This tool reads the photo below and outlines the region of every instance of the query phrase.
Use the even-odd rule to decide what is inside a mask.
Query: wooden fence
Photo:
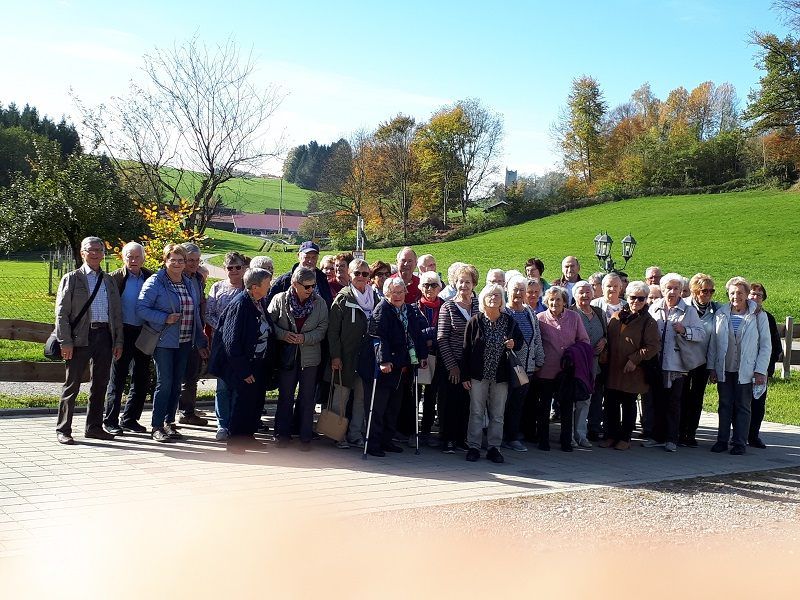
[[[782,379],[789,379],[790,369],[792,365],[800,365],[800,350],[792,349],[793,341],[800,337],[800,324],[794,324],[794,320],[792,316],[787,316],[784,324],[778,324],[778,331],[783,341],[784,354],[782,364]]]
[[[65,366],[63,361],[0,361],[0,381],[13,382],[52,382],[63,383],[65,379]],[[43,345],[53,330],[55,325],[14,319],[0,319],[0,339],[16,340],[41,343]],[[86,382],[90,380],[88,365],[81,381]]]

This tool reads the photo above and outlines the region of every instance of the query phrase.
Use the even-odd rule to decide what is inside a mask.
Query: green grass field
[[[243,212],[262,213],[267,208],[279,208],[281,183],[279,179],[267,178],[246,178],[236,177],[227,182],[219,192],[226,207],[235,208]],[[309,197],[313,192],[300,188],[294,184],[283,181],[283,209],[307,211]],[[178,190],[187,197],[191,196],[199,189],[200,179],[199,173],[186,173]],[[177,171],[170,170],[173,180],[177,179]]]

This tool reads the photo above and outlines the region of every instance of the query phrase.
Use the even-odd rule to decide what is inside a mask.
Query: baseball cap
[[[300,254],[301,253],[314,252],[319,253],[320,250],[318,245],[311,241],[307,241],[302,243],[299,249]]]

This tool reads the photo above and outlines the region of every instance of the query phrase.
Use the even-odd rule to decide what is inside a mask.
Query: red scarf
[[[438,322],[439,310],[443,302],[441,298],[436,297],[433,301],[427,300],[423,295],[419,300],[420,306],[430,311],[430,315],[429,323],[430,327],[436,327]]]

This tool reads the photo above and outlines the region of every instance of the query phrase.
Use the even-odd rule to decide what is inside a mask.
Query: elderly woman
[[[765,407],[768,389],[764,386],[764,392],[758,397],[753,397],[751,408],[751,416],[748,439],[748,445],[762,449],[767,447],[760,437],[760,429],[765,413]],[[781,341],[774,316],[769,311],[764,311],[767,317],[769,326],[771,352],[767,372],[768,378],[773,376],[775,368],[775,363],[781,359],[782,351]],[[748,299],[754,302],[763,310],[763,303],[767,298],[767,292],[763,283],[752,282]]]
[[[320,260],[320,270],[323,272],[330,287],[336,281],[335,260],[335,255],[324,255]],[[332,295],[335,295],[332,288],[331,289]]]
[[[465,444],[469,405],[469,396],[462,384],[462,361],[465,331],[468,322],[479,310],[478,300],[473,291],[478,281],[478,272],[475,266],[464,264],[453,273],[456,295],[441,306],[437,329],[437,342],[439,354],[439,361],[447,382],[439,397],[440,433],[444,453],[453,454],[457,448],[466,449]]]
[[[647,376],[641,362],[656,356],[660,348],[660,338],[656,323],[647,310],[648,285],[642,281],[633,281],[626,288],[627,304],[623,309],[613,315],[608,324],[608,350],[607,377],[605,385],[605,420],[606,438],[600,443],[600,447],[609,447],[619,450],[628,450],[636,417],[636,398],[638,394],[646,394],[649,388]]]
[[[702,359],[702,363],[688,371],[681,398],[681,412],[678,445],[693,448],[698,446],[696,435],[700,420],[708,377],[708,368],[705,360],[710,342],[713,335],[715,315],[720,305],[712,300],[715,289],[714,279],[707,275],[699,272],[691,278],[689,285],[691,295],[688,304],[696,310],[706,334],[704,340],[698,344]]]
[[[525,413],[525,407],[536,403],[536,392],[533,375],[544,363],[544,354],[538,320],[532,308],[525,303],[527,292],[530,286],[538,286],[538,281],[517,275],[508,281],[508,300],[505,311],[513,318],[522,336],[522,343],[516,353],[528,376],[529,383],[513,389],[509,392],[504,416],[503,447],[519,452],[527,452],[527,447],[519,440],[523,415],[528,414],[535,415],[535,411],[529,410]]]
[[[590,305],[600,308],[603,312],[607,323],[614,314],[622,309],[625,305],[625,300],[619,297],[623,291],[621,277],[616,273],[608,273],[603,278],[602,282],[603,296],[592,300]]]
[[[217,333],[213,339],[209,370],[218,376],[218,384],[223,381],[231,401],[228,420],[229,445],[254,441],[254,435],[258,428],[267,381],[274,364],[275,338],[271,318],[263,302],[270,288],[272,273],[264,269],[252,268],[245,272],[242,279],[244,287],[228,304],[226,310],[217,322]]]
[[[332,295],[335,297],[338,292],[350,284],[349,268],[349,264],[353,259],[352,253],[346,252],[338,253],[334,258],[334,280],[329,282]]]
[[[381,457],[387,452],[402,452],[402,448],[393,442],[404,389],[413,379],[413,370],[418,366],[426,367],[428,350],[422,335],[422,318],[415,305],[405,303],[406,285],[400,276],[387,279],[384,285],[384,297],[376,307],[369,325],[369,333],[377,341],[376,360],[379,365],[379,373],[369,419],[369,434],[366,451],[371,455]]]
[[[546,310],[541,298],[543,280],[538,280],[528,277],[526,285],[525,304],[533,310],[535,314],[537,314]]]
[[[371,339],[367,332],[369,320],[381,299],[369,283],[370,267],[363,259],[353,259],[349,265],[350,284],[339,292],[332,303],[329,316],[328,339],[330,358],[330,367],[325,377],[334,387],[332,410],[338,411],[339,407],[347,405],[351,392],[353,396],[352,413],[346,438],[336,445],[344,450],[353,445],[363,447],[364,441],[365,389],[369,389],[374,373],[375,360]]]
[[[591,447],[590,437],[598,440],[602,431],[602,412],[603,384],[600,375],[599,357],[606,347],[607,341],[607,327],[606,314],[601,307],[593,305],[594,296],[592,286],[588,281],[582,280],[575,284],[573,291],[576,301],[575,306],[571,308],[580,315],[585,329],[589,337],[589,342],[593,350],[593,362],[592,366],[595,379],[595,383],[590,399],[576,402],[574,419],[575,423],[573,439],[578,446],[587,448]]]
[[[372,287],[380,298],[383,296],[383,287],[386,279],[390,277],[392,273],[391,265],[382,261],[375,261],[370,267],[370,282]]]
[[[493,268],[488,271],[486,275],[486,285],[494,284],[502,286],[500,287],[505,289],[505,272],[501,269],[497,268]]]
[[[676,452],[679,439],[681,415],[681,398],[687,375],[692,370],[704,362],[704,343],[707,337],[706,332],[695,308],[687,304],[682,297],[683,279],[678,273],[668,273],[662,277],[660,282],[663,298],[654,302],[649,311],[656,321],[661,338],[661,350],[660,363],[662,377],[660,389],[653,390],[654,411],[653,436],[642,443],[646,447],[663,446],[667,452]]]
[[[753,385],[765,385],[771,353],[771,342],[768,318],[755,301],[748,301],[751,286],[743,277],[734,277],[725,284],[730,304],[721,306],[715,315],[713,336],[708,348],[708,364],[710,381],[717,384],[719,403],[718,411],[719,421],[717,440],[710,451],[717,453],[725,452],[732,440],[731,455],[742,455],[746,453],[746,444],[749,431],[753,393]]]
[[[163,251],[163,267],[143,284],[136,306],[136,315],[152,328],[160,331],[159,341],[153,355],[156,369],[156,385],[153,397],[152,426],[151,438],[159,442],[183,438],[174,425],[182,383],[191,351],[197,345],[201,358],[208,358],[207,339],[203,333],[200,312],[200,300],[197,289],[183,273],[187,254],[184,248],[174,244],[168,244]]]
[[[206,320],[207,332],[212,345],[214,334],[218,327],[221,316],[230,302],[242,292],[244,288],[243,277],[245,269],[245,257],[237,252],[228,252],[225,257],[223,265],[227,273],[227,278],[216,282],[211,286],[206,303]],[[218,379],[215,395],[215,413],[217,420],[217,429],[216,440],[221,441],[227,440],[229,436],[232,397],[224,379]]]
[[[253,257],[250,261],[249,267],[253,269],[257,268],[266,270],[274,274],[275,271],[273,259],[269,256],[263,255],[259,255]]]
[[[528,259],[525,264],[525,273],[528,278],[539,282],[540,286],[542,292],[549,289],[550,285],[542,276],[544,272],[544,263],[540,258],[534,257]]]
[[[507,351],[522,346],[522,335],[513,318],[503,310],[504,289],[500,284],[487,284],[478,296],[480,312],[472,317],[466,327],[464,340],[462,386],[471,393],[467,437],[468,450],[466,456],[466,461],[475,462],[480,458],[484,418],[488,412],[489,422],[487,433],[487,459],[495,463],[503,463],[504,459],[498,448],[502,443],[504,416],[510,373],[510,365]]]
[[[439,296],[444,302],[451,299],[457,294],[456,283],[456,271],[467,264],[459,261],[453,263],[448,267],[447,274],[447,286],[442,289],[439,294]]]
[[[602,281],[605,274],[601,272],[598,272],[591,275],[586,280],[591,284],[593,292],[593,299],[603,298],[603,290]]]
[[[314,397],[318,368],[322,358],[321,344],[325,337],[328,327],[328,309],[323,298],[316,293],[316,275],[314,270],[306,267],[298,267],[292,272],[290,288],[274,296],[268,309],[276,330],[276,336],[280,342],[279,355],[279,396],[275,419],[275,430],[278,447],[286,447],[291,439],[293,407],[297,404],[301,450],[308,452],[313,434]]]
[[[537,432],[539,437],[539,450],[550,451],[549,434],[549,417],[551,405],[557,389],[557,378],[562,370],[562,357],[566,349],[578,342],[589,344],[590,340],[580,316],[573,311],[565,310],[569,296],[564,288],[554,285],[545,292],[544,302],[548,309],[536,316],[539,321],[545,357],[544,364],[537,374],[539,387]],[[573,405],[570,400],[560,406],[561,428],[561,449],[566,452],[572,452]]]
[[[648,305],[651,306],[655,300],[657,300],[663,297],[659,284],[649,284],[648,289],[649,287],[648,300]]]
[[[443,367],[436,369],[436,361],[430,361],[430,357],[438,357],[437,333],[439,314],[443,301],[438,295],[442,286],[440,278],[436,271],[425,271],[420,274],[420,284],[421,296],[417,304],[419,310],[423,318],[422,325],[422,334],[428,348],[429,366],[434,368],[432,383],[423,386],[423,413],[420,431],[420,443],[429,443],[431,430],[434,422],[439,391],[446,383],[446,378],[441,375],[444,371]]]

